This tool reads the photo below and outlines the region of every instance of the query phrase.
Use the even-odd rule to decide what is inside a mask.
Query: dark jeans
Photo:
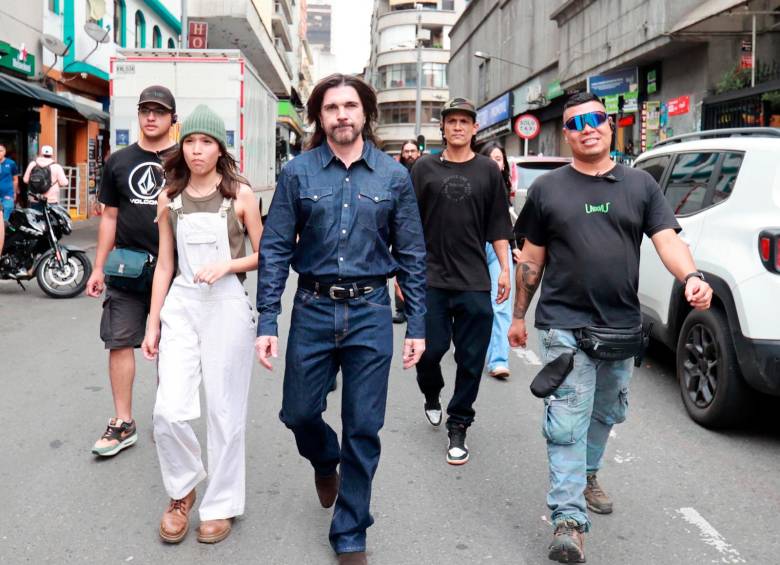
[[[366,530],[374,521],[369,511],[372,480],[379,462],[380,450],[379,430],[383,427],[393,342],[390,300],[386,287],[380,287],[364,297],[339,301],[298,288],[296,292],[287,346],[282,408],[279,419],[294,433],[299,453],[310,461],[316,473],[323,476],[332,475],[340,463],[341,481],[330,530],[330,543],[337,553],[364,551],[366,544]],[[336,432],[321,418],[326,406],[326,397],[340,368],[342,375],[342,435],[340,447]]]
[[[492,330],[493,313],[490,293],[486,291],[455,291],[428,287],[427,294],[426,334],[426,349],[417,365],[417,379],[420,389],[428,400],[436,399],[444,385],[440,364],[441,359],[449,349],[451,340],[455,347],[455,359],[457,366],[454,394],[447,408],[448,420],[446,425],[461,424],[468,426],[473,422],[475,413],[473,405],[477,397],[483,368]]]

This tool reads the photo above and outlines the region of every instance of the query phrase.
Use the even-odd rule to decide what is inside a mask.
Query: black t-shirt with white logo
[[[116,247],[139,249],[157,255],[159,236],[157,226],[154,222],[157,211],[157,198],[163,189],[165,182],[161,161],[174,147],[158,153],[146,151],[135,143],[112,154],[105,164],[99,195],[99,201],[106,205],[118,208],[116,235]]]
[[[635,327],[641,323],[638,290],[640,247],[644,233],[649,237],[665,229],[681,230],[671,208],[654,179],[646,172],[617,164],[608,174],[599,177],[582,174],[568,165],[543,175],[534,181],[516,227],[533,244],[546,247],[546,259],[540,298],[536,309],[535,326],[541,329],[573,329],[592,325],[616,328]]]
[[[491,287],[485,249],[485,242],[512,238],[512,227],[507,204],[505,188],[498,165],[486,157],[479,154],[467,162],[456,163],[443,160],[440,156],[428,155],[419,158],[412,167],[411,175],[417,198],[425,235],[427,255],[427,278],[429,287],[463,291],[489,291]]]

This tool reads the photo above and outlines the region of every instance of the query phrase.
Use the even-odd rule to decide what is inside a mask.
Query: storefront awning
[[[107,129],[109,125],[109,114],[103,111],[88,105],[77,102],[72,102],[77,112],[88,120],[91,121],[97,122],[101,125],[103,129]]]
[[[748,0],[707,0],[683,16],[672,28],[670,33],[673,34],[683,31],[703,21],[716,16],[726,11],[747,3]]]
[[[27,98],[41,105],[47,105],[57,108],[78,111],[74,104],[67,99],[39,86],[4,74],[0,74],[0,92],[4,92]]]

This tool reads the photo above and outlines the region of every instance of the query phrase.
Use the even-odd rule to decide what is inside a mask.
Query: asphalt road
[[[284,352],[272,373],[256,368],[249,407],[247,511],[226,541],[214,546],[198,544],[192,532],[180,546],[166,546],[158,540],[157,525],[166,504],[150,429],[156,377],[154,367],[139,356],[134,405],[140,436],[137,444],[112,459],[97,459],[89,453],[112,411],[105,355],[98,333],[100,302],[83,296],[69,300],[48,299],[33,283],[24,293],[13,283],[2,282],[0,288],[0,486],[0,563],[253,563],[287,565],[336,563],[326,539],[331,512],[318,506],[309,465],[298,456],[291,433],[278,421]],[[586,539],[588,562],[594,564],[643,564],[780,563],[777,514],[780,509],[780,431],[777,401],[759,401],[741,429],[715,433],[694,425],[682,408],[669,354],[656,347],[633,377],[628,422],[615,428],[599,479],[616,502],[612,516],[593,516],[593,529]],[[462,468],[445,464],[446,431],[426,424],[413,372],[402,370],[399,354],[393,363],[381,462],[375,482],[372,509],[376,523],[369,531],[369,557],[375,565],[416,565],[454,562],[474,564],[544,564],[551,531],[545,501],[547,478],[545,447],[540,431],[542,404],[527,389],[535,371],[536,335],[531,349],[511,359],[512,377],[505,383],[485,377],[477,404],[477,420],[467,436],[472,460]],[[93,244],[95,224],[77,230],[70,242]],[[327,420],[338,427],[339,393],[331,395]],[[449,381],[443,396],[451,393],[454,364],[450,354],[443,363]],[[291,298],[288,291],[280,327],[285,336]],[[400,353],[404,327],[396,325],[396,353]],[[203,439],[204,422],[196,424]],[[254,276],[246,284],[253,292]]]

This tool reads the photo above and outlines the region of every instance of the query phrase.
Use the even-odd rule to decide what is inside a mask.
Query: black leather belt
[[[332,300],[342,300],[359,297],[369,293],[387,284],[386,278],[375,278],[356,281],[346,281],[327,283],[301,276],[298,280],[298,287],[312,292],[329,296]]]

